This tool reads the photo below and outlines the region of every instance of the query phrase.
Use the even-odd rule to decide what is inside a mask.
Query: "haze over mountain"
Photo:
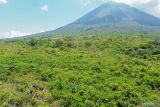
[[[135,8],[122,3],[110,2],[104,4],[92,11],[82,17],[74,22],[65,26],[50,32],[62,33],[75,32],[86,32],[91,31],[89,32],[96,31],[129,31],[150,31],[157,32],[160,26],[160,19],[154,16],[150,15]]]

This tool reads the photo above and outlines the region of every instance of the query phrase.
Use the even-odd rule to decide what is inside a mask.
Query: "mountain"
[[[137,9],[124,4],[111,2],[110,3],[106,3],[102,5],[96,9],[79,19],[71,24],[71,25],[75,24],[92,25],[100,25],[98,26],[106,25],[110,25],[127,24],[138,24],[143,25],[156,26],[160,26],[160,19],[157,18],[141,11],[137,10]]]
[[[108,2],[106,3],[105,3],[100,6],[72,23],[57,29],[52,31],[42,33],[41,35],[51,34],[56,33],[60,34],[65,33],[77,33],[75,34],[82,33],[88,33],[107,32],[143,32],[141,31],[148,32],[152,32],[158,34],[160,34],[160,30],[159,32],[160,26],[160,19],[156,17],[141,11],[135,8],[125,4],[121,3],[112,2]]]

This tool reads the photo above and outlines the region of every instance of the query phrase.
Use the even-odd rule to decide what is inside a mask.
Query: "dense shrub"
[[[160,102],[159,94],[160,90],[160,59],[159,48],[160,50],[159,40],[154,40],[151,38],[145,38],[143,33],[143,38],[132,36],[128,37],[118,36],[94,36],[60,37],[52,38],[54,37],[46,38],[48,37],[28,39],[14,41],[0,42],[0,106],[5,107],[70,107],[118,107],[153,106],[158,107]]]

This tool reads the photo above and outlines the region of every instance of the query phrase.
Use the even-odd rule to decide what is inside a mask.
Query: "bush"
[[[33,39],[32,38],[29,42],[29,45],[33,47],[37,45],[38,44],[37,40]]]

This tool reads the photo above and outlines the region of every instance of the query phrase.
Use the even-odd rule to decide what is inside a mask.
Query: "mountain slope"
[[[141,11],[137,10],[137,9],[124,4],[119,3],[115,3],[111,2],[110,3],[106,3],[102,5],[96,9],[89,13],[83,17],[79,19],[73,23],[71,24],[79,24],[92,25],[96,24],[97,25],[104,25],[115,24],[130,23],[134,24],[136,23],[142,25],[156,26],[160,26],[160,19],[157,18]]]
[[[72,23],[62,27],[50,32],[50,33],[54,32],[59,33],[68,33],[72,32],[79,33],[84,33],[88,32],[88,33],[100,31],[98,32],[107,32],[112,31],[110,32],[118,31],[123,32],[130,31],[128,32],[134,31],[132,32],[139,31],[153,32],[158,34],[159,33],[160,23],[160,19],[154,16],[150,15],[135,8],[129,6],[125,4],[112,2],[109,2],[104,4],[92,11],[87,14],[79,19]]]
[[[112,33],[124,33],[133,32],[137,33],[141,32],[146,34],[147,33],[153,35],[160,35],[160,18],[158,18],[156,17],[141,11],[135,8],[122,3],[110,2],[106,2],[108,3],[105,3],[100,6],[87,14],[83,16],[77,20],[65,26],[63,26],[55,30],[45,32],[28,36],[27,37],[43,36],[45,35],[49,36],[65,34],[71,35],[72,34],[76,35],[87,34],[93,34]]]

